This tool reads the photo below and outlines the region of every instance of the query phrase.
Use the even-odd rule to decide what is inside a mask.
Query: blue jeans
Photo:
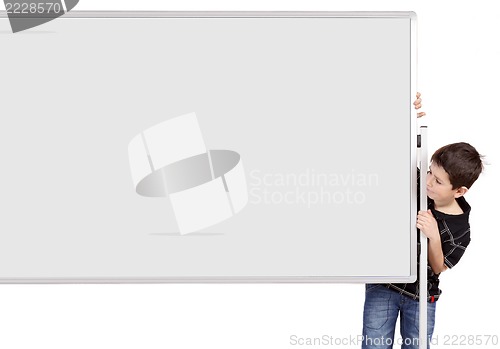
[[[403,295],[381,284],[367,284],[366,288],[363,321],[363,349],[388,349],[393,347],[393,344],[401,344],[401,349],[418,349],[419,329],[419,301]],[[436,303],[431,303],[427,302],[427,323],[428,347],[434,328]],[[401,341],[394,343],[395,326],[399,313],[400,315],[400,323]]]

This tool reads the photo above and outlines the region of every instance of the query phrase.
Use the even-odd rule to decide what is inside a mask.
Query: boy
[[[436,303],[442,291],[438,288],[440,273],[455,266],[462,256],[470,241],[470,229],[468,220],[470,208],[464,196],[483,170],[481,155],[468,143],[455,143],[441,147],[432,155],[426,184],[427,188],[429,211],[418,211],[416,226],[428,239],[428,265],[427,310],[428,314],[427,327],[428,340],[430,341],[434,327],[435,311]],[[418,349],[419,328],[419,279],[413,284],[367,284],[366,288],[363,321],[363,348],[370,349],[392,348],[397,317],[400,312],[400,328],[402,339],[402,349]],[[414,103],[416,110],[421,107],[420,93]],[[426,113],[418,113],[418,118]]]

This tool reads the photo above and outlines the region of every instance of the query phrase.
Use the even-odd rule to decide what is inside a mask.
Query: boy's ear
[[[468,188],[464,186],[461,187],[457,189],[456,188],[455,194],[455,198],[458,198],[464,195],[468,190]]]

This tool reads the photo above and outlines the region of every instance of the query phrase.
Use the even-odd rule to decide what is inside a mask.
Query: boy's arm
[[[428,248],[428,260],[430,265],[432,269],[435,274],[439,274],[447,270],[448,268],[444,263],[444,255],[442,249],[440,238],[435,239],[429,239]]]
[[[433,216],[430,210],[426,211],[419,211],[417,218],[417,228],[420,229],[429,240],[428,247],[428,262],[432,269],[435,274],[439,274],[444,271],[448,269],[444,262],[444,256],[442,248],[440,235],[436,219]]]

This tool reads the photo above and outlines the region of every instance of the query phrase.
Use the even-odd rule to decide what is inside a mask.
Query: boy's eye
[[[427,173],[428,175],[432,175],[432,171],[430,170],[428,170]],[[435,179],[435,180],[437,184],[441,184],[441,182],[437,179]]]

